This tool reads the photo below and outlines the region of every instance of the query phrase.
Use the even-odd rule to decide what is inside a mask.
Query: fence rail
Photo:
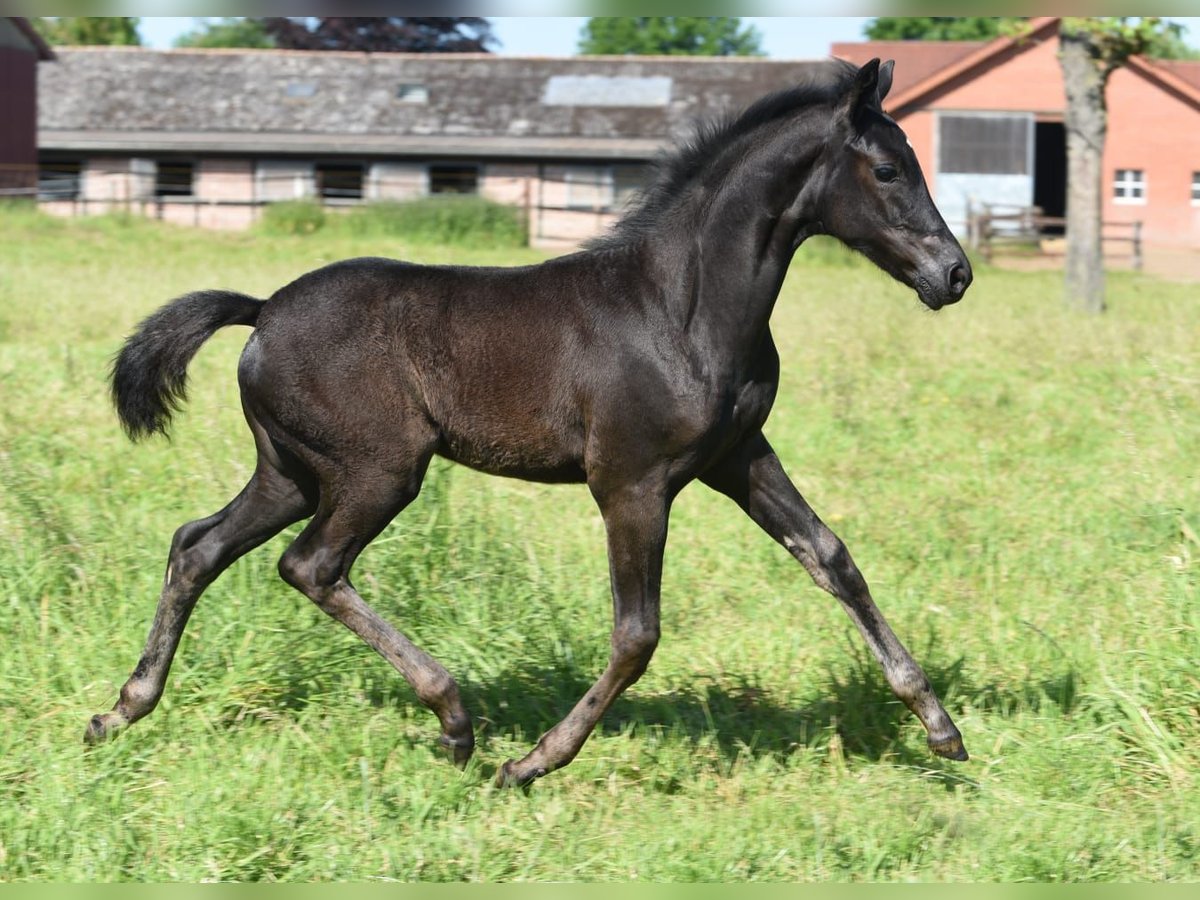
[[[1008,212],[997,211],[997,207],[986,206],[980,211],[970,210],[968,218],[968,240],[972,249],[979,251],[984,260],[990,263],[997,253],[1046,257],[1059,255],[1047,249],[1046,238],[1065,234],[1067,221],[1064,217],[1046,216],[1039,207],[1014,207]],[[1101,226],[1101,239],[1104,244],[1130,245],[1127,254],[1134,269],[1140,271],[1143,267],[1142,221],[1102,221]]]

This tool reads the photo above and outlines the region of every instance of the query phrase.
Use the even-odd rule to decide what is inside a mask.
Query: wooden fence
[[[970,210],[968,217],[968,242],[972,249],[978,251],[984,260],[990,263],[997,253],[1032,256],[1057,256],[1050,242],[1057,236],[1065,234],[1066,218],[1044,215],[1039,207],[1013,207],[1011,211],[999,212],[996,207],[986,206],[980,211]],[[1129,256],[1133,269],[1141,271],[1143,264],[1142,221],[1120,222],[1102,222],[1101,234],[1106,256],[1111,256],[1109,249],[1113,244],[1122,249],[1127,243],[1128,253],[1119,251],[1116,255]]]

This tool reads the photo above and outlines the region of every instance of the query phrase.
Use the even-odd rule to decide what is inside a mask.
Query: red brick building
[[[896,59],[895,82],[885,106],[905,130],[919,158],[935,200],[956,233],[965,230],[967,204],[994,203],[1042,207],[1048,215],[1062,215],[1065,206],[1066,180],[1063,79],[1057,57],[1059,18],[1032,19],[1027,37],[999,38],[989,42],[929,42],[917,41],[838,43],[832,47],[832,55],[860,64],[874,57]],[[1145,242],[1156,246],[1200,249],[1200,62],[1159,61],[1137,57],[1111,75],[1107,92],[1109,123],[1104,159],[1104,221],[1143,221]]]
[[[53,60],[54,54],[23,17],[0,17],[0,196],[19,196],[34,189],[37,179],[37,64],[39,60]]]

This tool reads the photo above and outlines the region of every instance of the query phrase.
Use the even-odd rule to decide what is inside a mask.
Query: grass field
[[[1200,875],[1200,291],[1127,274],[1111,277],[1108,315],[1088,319],[1061,309],[1058,275],[980,270],[964,303],[934,315],[869,266],[801,252],[773,320],[785,372],[768,434],[800,489],[851,548],[885,614],[930,674],[973,755],[964,765],[929,756],[921,727],[894,699],[845,615],[786,554],[727,502],[694,485],[675,504],[664,579],[663,640],[647,675],[619,701],[574,764],[519,793],[490,787],[497,765],[520,754],[576,700],[607,659],[610,607],[601,523],[584,488],[535,486],[435,464],[420,499],[362,556],[354,575],[366,598],[458,676],[482,740],[469,770],[458,772],[435,749],[436,723],[386,664],[275,576],[287,533],[234,565],[200,600],[158,711],[111,743],[86,752],[81,739],[89,715],[110,708],[146,637],[173,529],[221,507],[248,478],[254,452],[238,406],[234,366],[248,331],[228,328],[193,363],[191,400],[170,441],[127,444],[107,403],[107,360],[138,319],[173,296],[203,287],[232,287],[262,296],[320,263],[360,254],[496,264],[536,261],[535,251],[463,251],[334,234],[294,238],[200,233],[117,219],[63,223],[8,211],[0,221],[0,880],[699,879],[1185,880]]]

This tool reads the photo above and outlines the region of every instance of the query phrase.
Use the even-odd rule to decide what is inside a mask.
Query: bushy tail
[[[186,398],[186,368],[203,343],[222,327],[237,324],[254,326],[264,302],[232,291],[211,290],[192,293],[170,302],[145,319],[127,340],[112,364],[111,375],[112,398],[124,430],[133,441],[157,432],[165,436],[173,413],[180,409]]]

